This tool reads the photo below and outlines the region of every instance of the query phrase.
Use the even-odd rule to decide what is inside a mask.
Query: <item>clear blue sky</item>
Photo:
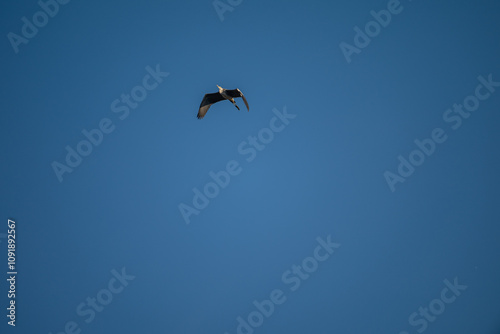
[[[500,333],[499,199],[500,87],[500,3],[493,1],[458,1],[445,3],[426,1],[241,1],[218,1],[219,15],[212,1],[73,1],[63,4],[47,1],[45,15],[36,0],[0,4],[2,70],[0,95],[1,152],[0,257],[3,278],[7,277],[7,218],[17,221],[16,329],[7,324],[8,287],[5,279],[0,280],[1,333],[263,333]],[[250,113],[239,98],[240,112],[225,100],[213,106],[202,121],[195,117],[204,94],[218,91],[216,86],[242,89],[250,104]],[[212,198],[195,195],[206,190]],[[219,174],[218,186],[210,175]],[[29,27],[36,19],[40,28]]]

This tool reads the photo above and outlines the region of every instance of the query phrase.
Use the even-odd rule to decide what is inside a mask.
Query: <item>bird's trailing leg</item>
[[[231,99],[228,101],[232,102],[235,107],[239,110],[240,110],[240,109],[234,100],[235,99]]]

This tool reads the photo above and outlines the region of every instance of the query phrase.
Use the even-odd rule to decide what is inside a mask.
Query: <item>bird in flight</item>
[[[216,103],[223,100],[228,100],[233,103],[233,104],[239,111],[240,109],[233,98],[241,97],[246,105],[248,112],[249,110],[249,106],[247,101],[245,97],[242,92],[238,89],[228,90],[221,87],[217,85],[219,92],[206,94],[205,95],[201,103],[197,116],[198,119],[202,119],[205,115],[212,104]]]

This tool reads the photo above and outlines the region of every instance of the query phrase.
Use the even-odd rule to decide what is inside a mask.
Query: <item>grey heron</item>
[[[212,104],[216,103],[223,100],[228,100],[233,103],[233,104],[239,111],[240,109],[233,98],[241,97],[246,105],[248,112],[249,110],[249,106],[247,101],[245,97],[241,91],[237,88],[232,90],[228,90],[221,87],[217,85],[219,90],[217,93],[213,93],[205,94],[200,106],[197,116],[198,119],[202,119],[205,115]]]

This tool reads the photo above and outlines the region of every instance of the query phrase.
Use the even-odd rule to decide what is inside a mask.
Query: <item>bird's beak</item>
[[[220,90],[221,87],[218,85],[217,86]]]

